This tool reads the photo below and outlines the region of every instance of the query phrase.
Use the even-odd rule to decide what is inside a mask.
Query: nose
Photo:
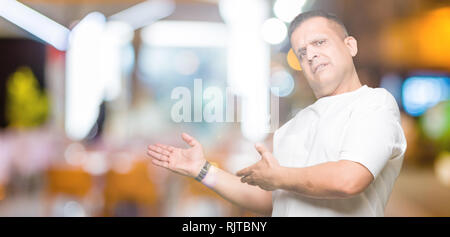
[[[318,57],[319,56],[317,50],[314,49],[314,47],[307,47],[306,52],[306,56],[309,64],[312,64],[314,59]]]

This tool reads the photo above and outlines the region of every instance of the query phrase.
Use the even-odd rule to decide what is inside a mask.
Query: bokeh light
[[[450,149],[450,99],[445,101],[441,102],[428,110],[425,113],[420,120],[425,136],[433,141],[438,148],[445,150]]]
[[[287,34],[287,28],[285,24],[280,20],[276,18],[271,18],[266,20],[263,24],[262,29],[262,34],[263,38],[267,43],[272,44],[278,44],[280,43],[286,38]]]
[[[273,9],[275,16],[282,20],[283,21],[288,23],[292,21],[302,10],[307,1],[308,0],[277,0],[274,5]]]
[[[435,173],[437,177],[438,180],[444,185],[448,187],[450,187],[450,152],[446,151],[442,151],[438,156],[435,162],[434,169],[435,167]]]
[[[401,101],[402,87],[403,82],[402,78],[398,75],[394,73],[390,73],[385,75],[381,78],[380,85],[381,88],[385,88],[387,90],[393,95],[397,102],[401,105]]]
[[[288,96],[293,92],[295,85],[294,79],[290,73],[283,69],[279,69],[274,72],[273,72],[270,80],[271,92],[274,95],[280,97],[284,97]],[[275,91],[274,88],[278,88]]]
[[[286,57],[288,64],[291,68],[297,71],[301,71],[302,69],[299,61],[292,48],[291,48],[288,53]]]
[[[174,65],[177,72],[183,75],[191,75],[195,73],[198,69],[200,63],[199,60],[198,56],[192,51],[186,51],[179,52],[175,57],[174,61],[175,65]]]
[[[436,77],[418,76],[414,76],[416,77],[411,77],[405,80],[402,90],[402,98],[403,106],[406,112],[413,116],[418,116],[422,114],[429,108],[435,105],[441,101],[448,99],[450,88],[450,79],[445,77]]]
[[[450,126],[450,101],[444,101],[435,106],[431,108],[424,114],[423,119],[424,131],[430,138],[434,139],[438,139],[442,138],[445,134],[449,132]]]

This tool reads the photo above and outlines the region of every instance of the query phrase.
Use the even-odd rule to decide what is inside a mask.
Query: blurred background
[[[286,27],[299,12],[315,9],[322,9],[336,14],[346,25],[350,34],[357,38],[359,49],[355,62],[361,82],[371,87],[384,87],[394,95],[401,110],[402,124],[408,144],[403,167],[386,208],[386,216],[450,216],[450,2],[437,0],[381,0],[373,1],[349,0],[214,0],[0,0],[0,216],[257,216],[252,213],[231,205],[195,181],[153,166],[146,156],[146,145],[157,142],[186,147],[180,137],[181,132],[190,133],[203,144],[207,158],[226,171],[235,172],[259,160],[252,143],[263,140],[271,148],[273,131],[290,119],[301,109],[313,103],[315,99],[290,48]],[[274,122],[268,130],[266,115],[269,110]],[[181,112],[187,117],[181,123],[173,117]],[[214,114],[216,120],[209,120],[201,115]],[[207,90],[223,96],[213,99]],[[174,88],[185,88],[181,94],[174,93]],[[191,106],[183,104],[183,98],[193,102]]]

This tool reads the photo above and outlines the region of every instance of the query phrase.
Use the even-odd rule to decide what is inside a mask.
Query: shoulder
[[[296,120],[304,120],[304,116],[305,112],[309,106],[308,107],[300,109],[294,115],[294,116],[285,123],[275,131],[274,135],[285,134],[286,132],[287,131],[292,130],[295,126]]]
[[[274,134],[276,135],[283,132],[290,127],[292,123],[293,123],[295,119],[298,115],[298,112],[296,116],[295,116],[285,123],[280,127],[276,130]]]
[[[395,99],[392,94],[383,88],[375,88],[367,87],[366,90],[357,101],[355,106],[355,110],[370,111],[373,113],[380,113],[388,115],[393,116],[398,120],[400,119],[400,113],[398,105]]]
[[[394,98],[390,92],[383,88],[375,88],[367,87],[365,92],[361,97],[362,100],[369,105],[376,106],[391,106],[396,104],[395,98]]]

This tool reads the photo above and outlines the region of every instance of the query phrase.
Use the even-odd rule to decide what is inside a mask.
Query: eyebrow
[[[307,44],[311,44],[319,41],[322,40],[326,39],[328,37],[323,36],[319,36],[315,38],[307,43]],[[297,51],[297,56],[299,56],[299,54],[301,51],[306,49],[306,47],[301,47],[303,48],[299,48]]]

